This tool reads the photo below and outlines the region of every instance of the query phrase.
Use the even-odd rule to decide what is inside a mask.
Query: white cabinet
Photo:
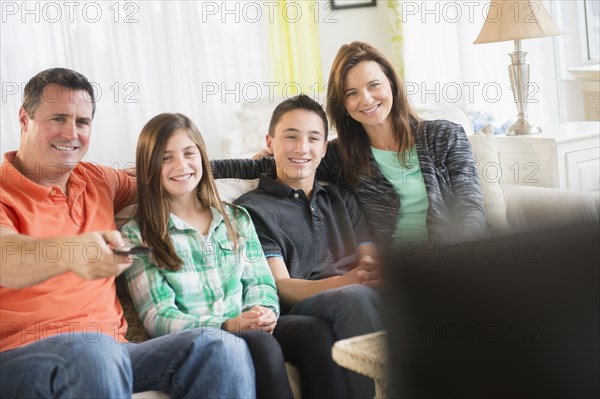
[[[570,122],[545,128],[541,134],[526,136],[496,136],[495,140],[502,174],[502,183],[509,184],[519,184],[577,190],[594,191],[600,190],[600,122],[596,121],[584,122]]]

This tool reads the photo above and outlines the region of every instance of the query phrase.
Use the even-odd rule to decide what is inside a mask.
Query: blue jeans
[[[224,340],[223,330],[194,329],[179,332],[136,344],[132,343],[124,344],[115,342],[113,338],[103,334],[67,333],[50,337],[32,344],[0,353],[0,398],[129,398],[132,392],[155,390],[166,392],[173,398],[224,397],[255,398],[254,369],[248,348],[243,340],[230,335]]]
[[[288,311],[287,315],[298,315],[313,316],[327,321],[331,326],[338,340],[378,331],[383,329],[383,324],[381,314],[382,300],[380,295],[374,290],[368,287],[360,285],[350,285],[321,292],[296,304]],[[353,398],[371,398],[375,395],[373,380],[349,371],[348,376]]]

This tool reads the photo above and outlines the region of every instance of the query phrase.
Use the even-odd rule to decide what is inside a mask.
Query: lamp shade
[[[486,20],[474,44],[489,43],[513,40],[536,38],[561,34],[560,28],[556,25],[540,0],[492,0],[490,6]]]

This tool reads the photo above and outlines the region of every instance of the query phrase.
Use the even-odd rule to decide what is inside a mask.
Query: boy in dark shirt
[[[236,202],[249,210],[278,288],[282,310],[287,310],[287,314],[313,316],[323,319],[332,325],[337,339],[343,339],[380,330],[382,326],[380,312],[380,295],[373,289],[382,286],[376,247],[370,239],[367,223],[353,193],[343,187],[334,185],[323,186],[315,181],[315,172],[327,149],[328,122],[325,113],[319,104],[304,94],[286,100],[276,107],[270,123],[266,144],[275,157],[277,175],[261,174],[258,188],[240,197]],[[355,397],[373,396],[372,383],[353,374],[349,380]]]

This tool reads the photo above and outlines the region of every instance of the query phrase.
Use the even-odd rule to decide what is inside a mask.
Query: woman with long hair
[[[329,177],[340,175],[343,182],[354,188],[372,227],[384,242],[390,238],[396,242],[435,240],[443,241],[476,238],[485,233],[485,221],[483,203],[476,166],[466,134],[461,126],[445,120],[425,121],[420,119],[411,107],[401,80],[388,59],[379,51],[368,43],[354,42],[340,48],[331,68],[327,96],[327,111],[333,126],[338,131],[338,140],[330,146],[323,168]]]

